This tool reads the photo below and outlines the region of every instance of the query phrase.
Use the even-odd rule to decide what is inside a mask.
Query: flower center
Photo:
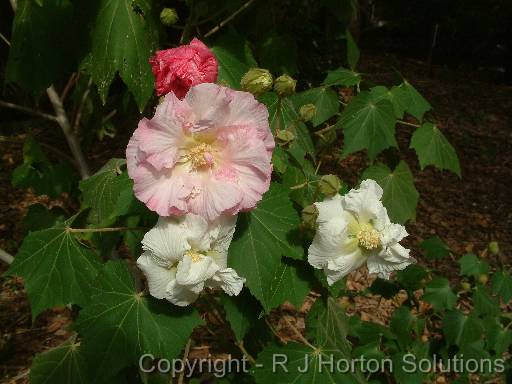
[[[197,170],[202,168],[209,167],[213,166],[214,162],[214,155],[213,157],[214,148],[209,143],[200,142],[187,149],[186,150],[186,154],[182,155],[182,159],[186,162],[190,162],[192,170]]]
[[[206,256],[205,255],[193,249],[191,249],[186,252],[187,257],[188,255],[194,263],[200,261],[202,257]]]
[[[364,228],[357,233],[357,237],[359,246],[367,250],[372,250],[378,248],[381,244],[380,236],[379,232],[374,229]]]

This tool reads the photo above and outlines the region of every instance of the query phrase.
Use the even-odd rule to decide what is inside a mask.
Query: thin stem
[[[280,343],[286,344],[286,340],[283,339],[277,332],[274,328],[273,326],[267,318],[265,318],[265,321],[267,325],[271,331],[274,335],[275,336],[282,342]]]
[[[0,260],[1,260],[8,264],[12,264],[13,260],[14,262],[14,257],[7,252],[2,249],[0,249]]]
[[[7,45],[8,46],[10,47],[11,45],[10,41],[0,32],[0,37]]]
[[[144,227],[120,227],[98,228],[74,228],[68,227],[67,226],[66,231],[72,233],[86,233],[107,232],[129,231],[144,231],[148,229]]]
[[[185,362],[188,358],[192,340],[190,337],[185,347],[185,349],[183,359],[184,360],[181,360]],[[183,369],[180,373],[178,380],[178,384],[183,384],[185,373],[185,369]],[[172,384],[173,380],[172,376],[171,379],[170,384]]]
[[[57,121],[57,117],[56,116],[37,111],[30,108],[4,101],[0,101],[0,107],[3,107],[25,112],[25,113],[40,117],[53,121]]]
[[[76,159],[82,179],[88,178],[90,174],[89,168],[87,164],[78,140],[72,129],[61,99],[58,94],[53,85],[47,89],[47,94],[52,104],[56,114],[57,122],[60,126],[69,145],[72,155]]]
[[[218,31],[224,26],[232,20],[239,14],[251,5],[254,1],[255,0],[250,0],[245,3],[236,11],[228,17],[222,21],[216,26],[206,33],[204,36],[206,38],[210,36]]]
[[[283,316],[283,317],[285,321],[302,343],[311,348],[314,350],[318,350],[318,348],[312,345],[302,334],[286,317],[287,316]]]
[[[317,135],[322,136],[322,134],[327,132],[331,130],[337,126],[334,124],[333,124],[314,132],[316,136]]]
[[[62,102],[64,101],[72,86],[77,82],[79,77],[79,73],[73,72],[69,79],[60,96]]]
[[[401,120],[397,120],[397,123],[404,125],[418,128],[422,126],[417,124]]]
[[[243,341],[238,342],[236,344],[242,352],[247,359],[251,364],[255,364],[256,362],[256,361],[249,352],[245,349]]]

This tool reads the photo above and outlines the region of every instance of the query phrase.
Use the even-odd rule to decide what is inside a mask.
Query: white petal
[[[175,263],[181,259],[183,255],[190,247],[187,241],[186,232],[183,226],[180,224],[182,220],[181,218],[168,218],[160,217],[156,225],[150,231],[146,233],[142,241],[142,248],[147,251],[151,251],[151,253],[169,266]]]
[[[333,260],[330,260],[324,270],[327,276],[327,280],[329,285],[333,284],[351,272],[359,268],[363,265],[366,260],[366,255],[365,257],[359,248],[353,252],[339,257]]]
[[[187,255],[185,255],[178,265],[176,275],[176,280],[179,285],[194,286],[205,282],[204,281],[211,278],[219,268],[211,257],[199,256],[198,261],[193,261],[191,257]]]
[[[221,287],[229,296],[238,295],[241,291],[246,279],[239,276],[234,269],[230,268],[226,268],[216,272],[214,276],[207,282],[207,285],[212,288]]]
[[[232,240],[236,225],[237,215],[233,216],[221,216],[211,227],[209,231],[211,246],[211,252],[209,253],[214,259],[217,265],[222,269],[227,267],[227,261],[228,249]]]
[[[316,268],[322,268],[326,266],[329,260],[333,260],[343,254],[343,253],[351,243],[355,243],[356,242],[349,239],[347,229],[347,221],[344,216],[339,216],[319,225],[312,243],[308,250],[308,262]]]
[[[208,235],[208,222],[202,217],[198,215],[192,214],[187,214],[183,222],[183,226],[186,233],[186,238],[189,244],[195,249],[201,251],[207,251],[210,247],[210,239]]]
[[[382,236],[381,241],[384,247],[398,243],[400,241],[408,235],[407,231],[406,231],[405,227],[399,224],[395,224],[391,223],[392,224],[387,225],[382,232]]]
[[[179,285],[175,280],[168,286],[166,294],[166,299],[172,303],[179,306],[186,306],[194,302],[197,298],[199,294],[188,288],[189,287]]]
[[[390,273],[397,270],[401,270],[405,269],[409,265],[415,263],[415,259],[409,256],[409,250],[405,249],[400,245],[398,244],[388,249],[394,256],[384,258],[377,255],[370,256],[367,261],[368,271],[372,274],[378,274],[378,276],[384,279],[389,279]]]
[[[328,221],[332,219],[343,215],[342,199],[339,193],[331,198],[326,198],[323,202],[319,202],[315,203],[319,213],[317,221],[318,224]]]
[[[150,252],[146,250],[137,260],[137,265],[143,272],[147,279],[149,290],[151,295],[159,299],[165,298],[168,285],[175,280],[176,269],[174,268],[170,269],[164,268],[156,263]]]
[[[377,230],[381,230],[388,221],[387,212],[380,200],[382,196],[382,189],[374,180],[364,180],[359,189],[353,189],[342,198],[342,202],[345,209],[353,213],[358,219],[359,223],[375,222],[375,226]]]

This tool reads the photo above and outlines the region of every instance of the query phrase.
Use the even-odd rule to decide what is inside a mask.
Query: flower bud
[[[272,88],[273,78],[271,74],[268,70],[260,68],[251,68],[242,78],[240,83],[243,90],[247,91],[255,95],[259,95],[268,91]]]
[[[317,207],[313,204],[306,207],[302,210],[301,216],[303,224],[308,228],[313,229],[314,229],[316,225],[316,221],[319,213]]]
[[[331,196],[336,195],[341,188],[342,184],[340,179],[335,175],[329,174],[330,175],[325,175],[321,177],[319,184],[319,191],[327,196]]]
[[[295,138],[295,137],[294,133],[288,130],[278,130],[276,136],[277,142],[281,145],[285,145],[291,143]]]
[[[160,20],[162,24],[166,26],[170,26],[176,24],[179,19],[177,12],[174,8],[163,8],[160,14]]]
[[[472,288],[471,287],[470,283],[466,282],[462,282],[461,285],[462,290],[464,291],[468,291]]]
[[[492,255],[496,255],[499,254],[500,251],[498,243],[499,242],[493,241],[489,243],[488,247],[489,251]]]
[[[481,284],[486,285],[489,279],[489,278],[487,274],[483,274],[479,276],[478,280]]]
[[[309,121],[315,116],[316,112],[316,106],[313,104],[305,104],[300,107],[299,111],[299,115],[302,121],[306,122]]]
[[[294,93],[295,93],[296,82],[297,81],[288,75],[284,74],[276,78],[276,79],[274,83],[274,91],[280,96],[288,96]]]

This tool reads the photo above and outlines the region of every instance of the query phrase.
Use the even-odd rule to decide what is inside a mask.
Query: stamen
[[[190,161],[192,169],[196,170],[200,168],[213,166],[214,162],[214,158],[213,154],[214,150],[210,144],[204,143],[200,143],[188,149],[188,153],[182,157],[187,161]]]
[[[204,255],[203,255],[197,251],[196,251],[192,249],[186,252],[186,256],[187,255],[191,258],[193,263],[200,261],[201,259]]]
[[[367,250],[372,250],[377,248],[381,245],[381,241],[379,232],[374,229],[363,229],[358,232],[357,237],[359,246]]]

